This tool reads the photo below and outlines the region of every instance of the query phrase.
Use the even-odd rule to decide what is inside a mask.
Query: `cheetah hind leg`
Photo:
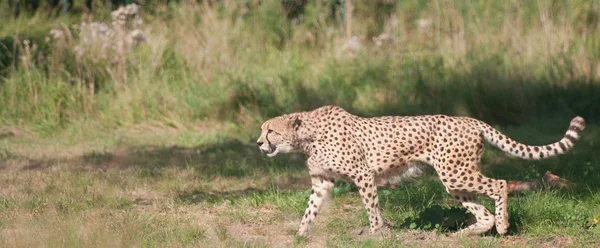
[[[475,194],[471,193],[455,191],[448,192],[454,197],[454,199],[460,203],[474,215],[477,222],[465,228],[460,230],[451,236],[467,236],[476,235],[484,233],[488,231],[493,227],[495,222],[494,215],[489,212],[482,204],[475,199]]]
[[[376,233],[380,228],[384,226],[384,222],[381,216],[379,208],[377,192],[377,188],[375,178],[372,174],[366,174],[359,178],[363,179],[356,179],[355,183],[359,189],[360,194],[365,208],[369,217],[369,225],[370,223],[369,233],[372,234]]]
[[[506,234],[508,230],[509,226],[508,201],[508,183],[504,180],[498,180],[490,179],[492,187],[492,191],[486,191],[486,195],[491,198],[495,200],[495,224],[497,232],[502,235]]]

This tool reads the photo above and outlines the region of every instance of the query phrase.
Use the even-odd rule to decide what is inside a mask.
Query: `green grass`
[[[328,1],[311,1],[298,12],[289,12],[276,1],[227,1],[211,6],[191,3],[149,4],[140,9],[146,41],[128,52],[107,52],[109,59],[102,59],[94,49],[91,56],[77,57],[77,47],[85,41],[73,25],[85,21],[77,5],[68,18],[59,18],[42,10],[12,18],[5,3],[0,3],[0,16],[4,16],[0,31],[0,247],[107,247],[204,247],[326,246],[335,247],[479,247],[598,246],[600,207],[600,159],[596,156],[600,136],[599,117],[600,8],[597,1],[408,1],[377,1],[372,4],[356,1],[352,30],[363,48],[353,53],[343,49],[346,38],[339,10]],[[319,107],[326,104],[337,104],[360,116],[438,114],[464,115],[482,119],[522,143],[543,145],[560,139],[570,119],[580,114],[589,124],[573,152],[544,161],[527,161],[510,158],[495,149],[486,149],[481,167],[487,176],[512,180],[538,179],[548,170],[577,184],[575,189],[545,189],[511,195],[509,237],[499,236],[493,231],[481,237],[456,239],[445,236],[468,223],[466,211],[453,202],[432,173],[398,189],[379,189],[384,219],[391,224],[394,237],[384,238],[355,234],[369,225],[355,186],[339,182],[308,238],[295,236],[310,190],[303,155],[281,155],[269,160],[254,145],[261,122],[272,116]],[[45,43],[52,28],[72,34],[63,42]],[[100,6],[92,20],[110,25],[109,7]],[[371,39],[383,33],[393,35],[394,41],[379,46]],[[485,205],[493,211],[493,202],[486,200]]]
[[[483,165],[484,173],[497,178],[520,180],[539,178],[547,169],[575,183],[576,189],[544,189],[511,195],[509,206],[511,226],[508,237],[498,236],[494,231],[477,238],[453,239],[445,235],[466,225],[468,219],[466,211],[451,200],[440,182],[429,173],[424,177],[396,189],[380,189],[379,194],[384,218],[392,227],[392,233],[398,237],[381,238],[362,235],[357,237],[358,230],[368,228],[368,221],[355,186],[341,182],[336,183],[331,200],[326,203],[324,212],[320,214],[309,237],[300,239],[294,236],[310,192],[308,176],[301,156],[285,155],[270,159],[253,147],[233,140],[213,139],[195,145],[183,145],[192,133],[158,138],[156,132],[136,132],[138,140],[129,144],[142,144],[149,136],[156,140],[151,146],[113,144],[110,138],[101,152],[82,148],[68,155],[39,157],[33,156],[45,150],[26,138],[6,138],[0,141],[6,149],[3,165],[4,170],[19,171],[0,175],[0,183],[3,187],[0,208],[3,247],[49,244],[58,246],[105,245],[130,246],[194,246],[209,243],[224,246],[279,246],[283,244],[295,246],[368,247],[442,246],[446,241],[461,246],[497,246],[501,243],[517,246],[534,246],[563,241],[565,245],[580,246],[597,245],[598,226],[592,220],[600,218],[600,196],[597,182],[600,162],[594,157],[599,128],[590,124],[573,152],[551,159],[533,162],[509,158],[492,147],[485,152]],[[539,121],[529,124],[503,128],[507,134],[527,143],[536,144],[559,138],[560,132],[553,132],[554,127],[538,127]],[[12,239],[30,231],[40,233],[40,239]],[[485,205],[493,211],[493,201],[485,200]]]

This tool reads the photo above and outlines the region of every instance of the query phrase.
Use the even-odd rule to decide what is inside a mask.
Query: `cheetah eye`
[[[268,134],[270,134],[274,132],[273,130],[269,129],[268,132]]]

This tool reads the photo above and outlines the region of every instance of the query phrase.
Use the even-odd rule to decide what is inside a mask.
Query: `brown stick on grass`
[[[538,179],[522,181],[516,180],[508,181],[509,192],[521,192],[533,190],[543,187],[558,188],[574,188],[575,184],[567,180],[553,174],[548,170],[543,177]],[[378,183],[377,187],[386,187],[395,188],[401,180],[388,180],[390,181],[382,182]]]
[[[508,181],[509,192],[520,192],[532,190],[539,188],[544,186],[554,188],[574,188],[575,184],[567,180],[553,174],[549,171],[547,171],[544,176],[540,179],[523,181]]]

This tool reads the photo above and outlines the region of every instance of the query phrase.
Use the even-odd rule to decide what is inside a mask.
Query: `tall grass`
[[[83,34],[71,25],[84,21],[51,19],[39,14],[28,20],[10,18],[0,31],[5,66],[0,81],[0,124],[29,129],[48,134],[70,127],[80,127],[81,132],[88,130],[107,130],[151,120],[182,128],[204,118],[231,121],[242,127],[255,127],[263,118],[287,112],[310,109],[325,104],[338,104],[362,115],[439,113],[469,115],[496,123],[517,123],[540,117],[583,115],[589,120],[598,120],[598,110],[600,42],[600,5],[594,1],[441,1],[392,1],[356,2],[352,31],[354,39],[346,41],[340,6],[324,1],[309,1],[298,16],[288,12],[279,1],[226,1],[203,4],[188,1],[150,10],[141,8],[140,13],[145,22],[139,27],[145,34],[145,42],[129,50],[117,50],[114,60],[99,60],[99,54],[85,58],[78,56],[76,47],[83,42]],[[61,30],[67,37],[63,46],[43,41],[52,28]],[[99,14],[96,21],[110,25],[111,21],[107,14]],[[28,55],[34,43],[39,48]],[[31,40],[28,47],[23,40]]]

